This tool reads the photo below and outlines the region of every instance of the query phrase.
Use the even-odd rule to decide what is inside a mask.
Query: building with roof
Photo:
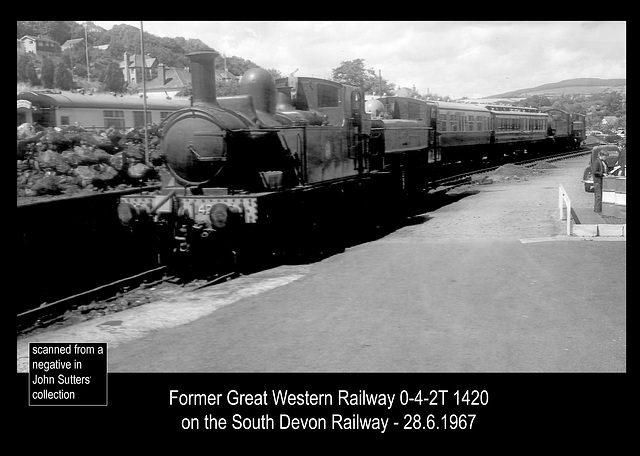
[[[17,39],[17,53],[18,59],[21,55],[25,55],[26,53],[26,51],[24,47],[24,43],[19,39]]]
[[[146,92],[148,97],[157,98],[171,98],[175,96],[179,93],[191,87],[191,74],[189,68],[174,68],[161,64],[157,65],[157,77],[146,82]],[[228,82],[232,81],[239,82],[241,77],[235,75],[227,70],[221,70],[215,69],[215,79],[219,82]]]
[[[133,54],[131,55],[126,52],[124,54],[124,60],[119,64],[123,72],[125,80],[128,85],[136,86],[143,83],[143,68],[145,75],[145,81],[149,81],[157,77],[158,65],[158,61],[156,58],[148,56],[143,56],[139,54]]]
[[[38,36],[37,37],[26,35],[19,39],[23,43],[22,45],[26,53],[31,53],[41,57],[47,56],[48,57],[57,56],[61,55],[62,51],[60,44],[52,40]]]
[[[84,38],[79,38],[75,39],[71,39],[64,42],[61,47],[62,51],[65,51],[73,48],[84,43]]]
[[[157,68],[157,77],[151,80],[146,83],[146,92],[148,97],[157,98],[162,97],[167,98],[171,98],[189,87],[191,83],[191,75],[188,69],[184,68],[170,68],[163,64],[159,64]]]

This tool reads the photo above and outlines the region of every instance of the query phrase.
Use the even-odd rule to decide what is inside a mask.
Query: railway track
[[[147,299],[139,299],[141,294],[145,298],[154,290],[162,286],[181,289],[185,292],[191,292],[231,280],[240,275],[236,272],[228,272],[203,280],[196,280],[186,283],[176,276],[168,275],[166,266],[160,266],[129,277],[124,278],[50,303],[44,303],[40,306],[21,313],[17,315],[17,335],[24,334],[62,322],[66,319],[77,320],[87,319],[108,313],[112,313],[146,303]]]
[[[157,266],[136,274],[101,285],[88,290],[65,297],[49,303],[43,303],[39,306],[17,314],[17,332],[18,336],[68,320],[77,321],[119,311],[145,303],[146,298],[137,299],[141,295],[148,295],[151,291],[160,287],[180,287],[187,293],[231,280],[240,275],[236,272],[229,272],[202,280],[184,282],[179,278],[170,274],[166,266]],[[435,192],[447,192],[457,187],[471,183],[474,175],[493,172],[505,163],[494,165],[454,175],[435,181]],[[590,149],[581,149],[576,151],[550,156],[529,158],[509,163],[517,165],[531,167],[540,162],[551,162],[563,160],[590,153]]]
[[[438,192],[446,192],[460,186],[468,184],[472,181],[472,177],[479,174],[491,173],[496,170],[501,166],[508,163],[521,166],[532,167],[541,162],[551,162],[569,159],[591,153],[590,149],[584,148],[573,151],[549,156],[528,158],[523,160],[504,162],[498,165],[492,164],[486,167],[445,177],[434,181],[434,186]]]

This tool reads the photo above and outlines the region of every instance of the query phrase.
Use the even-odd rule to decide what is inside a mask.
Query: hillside
[[[17,39],[27,35],[46,37],[62,45],[68,40],[86,37],[89,45],[88,54],[84,45],[74,47],[72,52],[65,52],[59,57],[69,68],[73,67],[76,76],[84,77],[87,73],[85,62],[89,59],[91,67],[91,75],[94,80],[104,80],[107,69],[110,63],[118,65],[122,62],[125,51],[131,55],[141,53],[140,29],[126,24],[114,25],[109,31],[88,21],[86,33],[83,24],[73,21],[17,21]],[[182,37],[161,37],[145,32],[144,37],[145,54],[153,57],[168,67],[184,68],[189,65],[188,53],[212,48],[198,39],[186,39]],[[220,59],[216,60],[216,68],[221,69],[225,66],[230,73],[240,77],[247,69],[259,66],[255,63],[237,56],[226,56],[226,60]],[[41,62],[33,62],[37,67]]]
[[[610,79],[588,78],[574,78],[554,83],[544,84],[536,87],[517,90],[489,96],[484,98],[515,98],[528,97],[536,95],[587,94],[600,93],[609,91],[626,92],[626,79]]]

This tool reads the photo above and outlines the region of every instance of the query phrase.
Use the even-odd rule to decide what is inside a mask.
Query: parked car
[[[599,152],[605,150],[610,154],[605,161],[609,171],[609,174],[616,175],[621,175],[622,171],[622,166],[620,163],[622,156],[622,150],[618,145],[602,145],[594,147],[588,164],[583,173],[583,177],[582,181],[585,187],[585,192],[594,192],[593,176],[591,170],[591,164],[593,160],[597,159]]]

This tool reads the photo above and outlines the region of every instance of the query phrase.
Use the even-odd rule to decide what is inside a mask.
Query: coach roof
[[[68,108],[87,108],[110,109],[143,109],[143,101],[141,97],[137,96],[124,96],[104,94],[93,94],[93,95],[69,92],[23,92],[17,95],[17,100],[24,99],[40,104],[43,107]],[[148,109],[160,109],[175,110],[191,106],[188,99],[179,99],[147,98],[146,103]]]

